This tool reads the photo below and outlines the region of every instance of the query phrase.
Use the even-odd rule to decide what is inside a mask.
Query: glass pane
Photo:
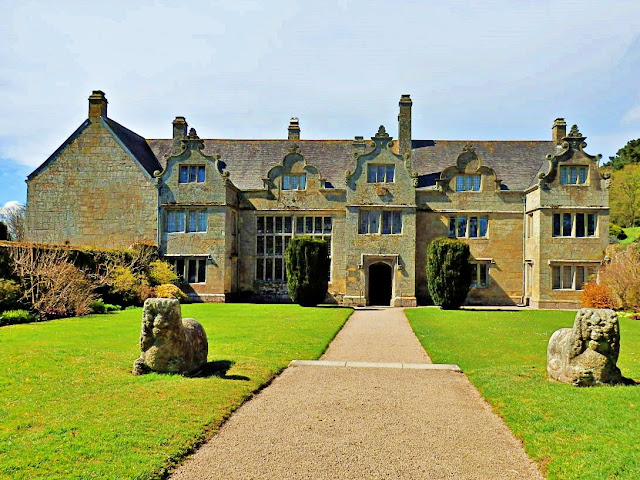
[[[180,166],[179,179],[179,183],[187,183],[188,181],[188,166]]]
[[[330,217],[324,217],[324,225],[323,232],[326,234],[330,234],[332,229],[332,218]]]
[[[466,237],[467,220],[466,216],[460,216],[462,217],[458,217],[458,229],[457,236],[460,237]]]
[[[304,174],[299,177],[299,189],[302,190],[306,189],[306,174]]]
[[[322,217],[315,217],[314,223],[315,223],[314,233],[317,234],[322,234],[323,230],[323,221]]]
[[[369,217],[370,222],[369,223],[370,227],[369,228],[369,232],[374,234],[379,233],[380,213],[382,212],[376,211],[374,212],[370,212]]]
[[[395,168],[394,165],[388,165],[386,168],[386,181],[390,183],[394,182],[394,172]]]
[[[486,217],[480,217],[480,229],[479,236],[481,237],[485,237],[487,236],[488,224],[488,217],[484,216]]]
[[[257,232],[260,233],[264,233],[264,217],[258,217],[257,220]]]
[[[290,242],[291,238],[292,237],[284,237],[284,250],[286,251],[287,248]]]
[[[588,214],[587,216],[588,218],[587,235],[590,236],[595,236],[596,232],[596,214]]]
[[[583,285],[586,279],[585,278],[585,267],[583,266],[576,266],[576,290],[581,290],[583,289]]]
[[[553,214],[553,224],[552,235],[555,237],[560,236],[561,227],[561,218],[560,214]]]
[[[456,217],[449,217],[449,237],[455,237],[456,235]]]
[[[285,217],[284,220],[284,232],[289,234],[292,233],[292,217]]]
[[[265,217],[265,227],[266,233],[273,233],[274,228],[273,227],[274,222],[273,221],[273,217]]]
[[[283,237],[279,236],[275,237],[275,255],[282,255],[283,253]]]
[[[303,234],[304,232],[304,217],[297,217],[296,220],[296,233],[299,234]]]
[[[266,259],[265,260],[265,280],[269,281],[273,279],[273,259],[269,258],[268,258]]]
[[[199,231],[206,231],[207,229],[207,211],[202,209],[199,213]]]
[[[552,269],[552,288],[555,289],[560,289],[561,287],[561,276],[560,267],[558,266],[553,266]]]
[[[469,220],[469,237],[477,237],[478,235],[478,217],[470,217]]]
[[[469,191],[472,190],[472,180],[471,176],[466,176],[464,177],[465,181],[465,191]]]
[[[283,218],[281,217],[275,217],[275,233],[279,233],[278,234],[282,233],[283,229]]]
[[[480,189],[481,176],[479,175],[474,175],[473,178],[473,190],[475,191],[479,191]]]
[[[391,233],[397,234],[401,234],[402,232],[402,212],[398,211],[394,211],[393,214],[393,232]]]
[[[575,167],[570,167],[570,184],[577,184],[577,168]]]
[[[576,237],[584,237],[585,235],[585,214],[581,213],[577,213],[576,216]]]
[[[382,214],[382,234],[390,234],[391,232],[392,225],[391,218],[391,212],[389,211],[383,211]]]
[[[583,184],[586,183],[587,173],[587,167],[579,167],[579,183]]]
[[[326,236],[324,239],[326,240],[328,247],[328,254],[330,258],[332,254],[331,251],[332,244],[331,240],[331,236]]]
[[[296,190],[298,189],[299,181],[299,177],[297,176],[293,176],[293,175],[289,177],[290,179],[290,184],[291,190]]]
[[[289,190],[291,189],[290,182],[290,176],[288,175],[284,175],[283,178],[282,190]]]
[[[259,257],[260,256],[264,255],[264,236],[258,236],[257,239],[257,244],[256,253]]]
[[[561,167],[561,184],[567,184],[568,182],[568,171],[567,167]]]
[[[196,275],[197,270],[196,269],[196,260],[192,259],[189,259],[188,262],[188,275],[187,273],[189,283],[196,283],[197,278]]]
[[[189,169],[189,182],[196,182],[197,176],[197,170],[196,166],[190,166]]]
[[[368,183],[372,183],[376,182],[376,169],[374,165],[369,165],[368,168],[368,172],[367,181]]]
[[[266,236],[265,249],[265,255],[268,256],[272,256],[274,252],[274,237],[270,236]]]
[[[177,216],[177,231],[182,232],[186,231],[185,230],[185,223],[186,215],[184,210],[181,210],[176,212]]]
[[[259,280],[263,280],[264,276],[264,259],[258,259],[256,265],[256,279]]]
[[[479,266],[479,273],[480,277],[479,280],[479,284],[482,288],[487,286],[488,267],[486,264],[482,264],[480,265]]]
[[[205,167],[203,166],[199,166],[198,169],[198,182],[204,182],[205,180]]]
[[[199,260],[198,271],[198,280],[196,280],[200,283],[203,283],[207,280],[205,279],[206,273],[206,260],[202,259]]]
[[[179,275],[183,280],[185,274],[184,270],[185,264],[185,260],[182,258],[176,260],[175,266],[176,274]]]
[[[478,285],[478,279],[477,277],[478,273],[477,264],[471,264],[471,286],[473,287],[477,287]]]
[[[359,232],[360,234],[364,234],[368,233],[368,222],[369,224],[368,215],[369,211],[360,211],[360,219]]]
[[[457,177],[456,178],[456,191],[463,191],[464,189],[464,180],[463,176],[459,176]]]
[[[276,259],[275,260],[275,268],[274,279],[280,282],[283,278],[283,260],[282,258],[278,258]]]
[[[313,217],[305,217],[305,234],[312,234],[313,232]]]
[[[571,236],[572,226],[572,217],[570,213],[564,213],[563,216],[563,227],[562,236]]]
[[[177,223],[176,212],[174,211],[167,211],[167,224],[166,228],[167,232],[175,232],[177,227]]]
[[[565,289],[571,289],[572,287],[572,270],[571,266],[563,266],[562,269],[562,288]]]
[[[197,211],[193,210],[189,210],[188,213],[187,231],[190,232],[195,232],[197,228]]]

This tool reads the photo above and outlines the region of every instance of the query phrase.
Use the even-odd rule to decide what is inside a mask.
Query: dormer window
[[[368,170],[367,183],[393,183],[394,181],[395,165],[368,165]]]
[[[306,174],[286,174],[282,176],[282,190],[306,190]]]
[[[201,183],[205,182],[205,165],[180,165],[179,170],[179,183]]]
[[[481,175],[477,174],[471,175],[458,175],[456,178],[456,191],[479,191],[481,183]]]
[[[560,169],[560,183],[568,185],[575,185],[586,184],[587,179],[588,167],[586,166],[561,166]]]

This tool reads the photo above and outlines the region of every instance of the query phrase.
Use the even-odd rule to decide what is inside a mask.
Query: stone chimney
[[[187,128],[188,126],[184,116],[177,116],[172,123],[173,125],[173,143],[172,141],[173,149],[173,153],[176,154],[181,151],[181,140],[185,138],[187,134]]]
[[[563,138],[566,137],[567,131],[567,124],[563,118],[556,118],[552,127],[552,141],[557,145],[563,144]]]
[[[290,123],[288,129],[288,139],[291,140],[300,140],[300,132],[299,119],[295,117],[291,118]]]
[[[399,104],[398,127],[398,133],[399,151],[400,155],[405,156],[411,152],[412,139],[411,134],[411,115],[412,101],[409,94],[402,94]]]
[[[97,121],[101,117],[107,118],[107,106],[108,102],[103,91],[98,90],[94,90],[89,98],[89,121]]]

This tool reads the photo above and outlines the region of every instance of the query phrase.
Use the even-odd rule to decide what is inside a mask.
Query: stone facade
[[[585,139],[575,127],[567,134],[564,120],[555,120],[550,141],[445,141],[412,139],[410,96],[400,97],[397,142],[382,128],[369,140],[303,140],[298,118],[291,119],[286,140],[202,140],[181,116],[174,120],[171,140],[146,140],[108,118],[104,93],[97,91],[90,98],[89,119],[28,179],[27,232],[30,241],[103,246],[127,246],[137,241],[154,242],[190,285],[192,297],[205,301],[223,302],[238,298],[260,301],[287,301],[283,254],[290,237],[305,234],[328,239],[331,247],[330,301],[351,305],[379,304],[406,306],[429,303],[424,270],[427,243],[439,236],[455,236],[470,244],[475,279],[467,303],[502,305],[527,304],[543,308],[575,308],[582,284],[595,275],[608,239],[608,181],[598,172],[598,158],[584,153]]]

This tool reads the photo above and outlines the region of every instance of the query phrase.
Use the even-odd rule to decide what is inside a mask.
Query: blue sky
[[[348,138],[373,135],[381,123],[396,137],[397,105],[401,93],[412,94],[414,139],[548,139],[553,118],[564,116],[569,124],[577,123],[587,139],[589,154],[601,153],[605,160],[632,138],[640,138],[640,2],[636,0],[580,1],[553,0],[388,2],[376,1],[232,1],[228,2],[20,1],[0,0],[3,21],[0,37],[0,203],[26,200],[25,176],[47,158],[87,117],[87,98],[93,89],[103,89],[109,101],[109,116],[147,138],[170,138],[172,118],[182,114],[202,138],[285,138],[289,117],[299,116],[303,138]]]

